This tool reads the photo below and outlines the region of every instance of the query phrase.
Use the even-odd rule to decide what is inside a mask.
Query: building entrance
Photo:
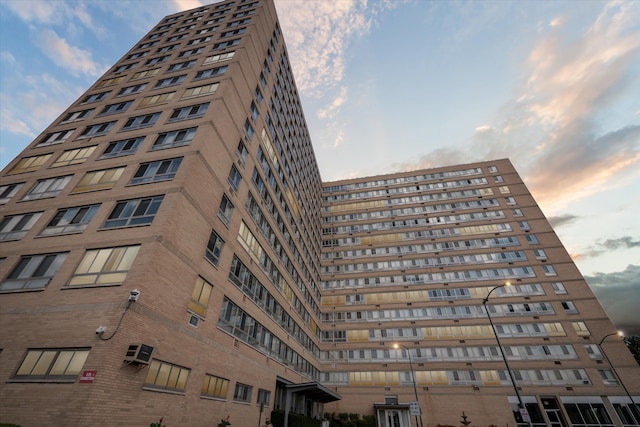
[[[378,408],[376,412],[377,412],[378,427],[412,427],[411,425],[408,408],[402,408],[388,409]]]

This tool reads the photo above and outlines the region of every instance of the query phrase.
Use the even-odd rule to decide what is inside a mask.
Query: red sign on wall
[[[97,372],[96,370],[86,370],[82,372],[82,373],[79,380],[79,383],[93,383],[96,376]]]

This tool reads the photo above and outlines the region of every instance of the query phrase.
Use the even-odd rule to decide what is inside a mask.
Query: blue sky
[[[511,159],[609,315],[624,332],[640,334],[640,198],[640,1],[573,1],[275,0],[323,180],[330,180],[507,157]],[[194,0],[114,0],[108,1],[0,0],[0,164],[2,168],[164,16],[207,3]]]

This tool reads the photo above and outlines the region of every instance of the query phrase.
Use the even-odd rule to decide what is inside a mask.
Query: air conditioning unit
[[[130,344],[126,353],[124,361],[127,363],[145,364],[145,365],[150,363],[151,357],[153,351],[153,347],[143,344],[132,344],[131,346]]]

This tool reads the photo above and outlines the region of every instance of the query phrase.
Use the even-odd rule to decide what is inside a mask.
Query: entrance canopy
[[[341,400],[341,396],[335,393],[324,386],[316,382],[307,382],[309,383],[291,384],[286,384],[285,387],[288,393],[303,395],[311,400],[326,403]]]

